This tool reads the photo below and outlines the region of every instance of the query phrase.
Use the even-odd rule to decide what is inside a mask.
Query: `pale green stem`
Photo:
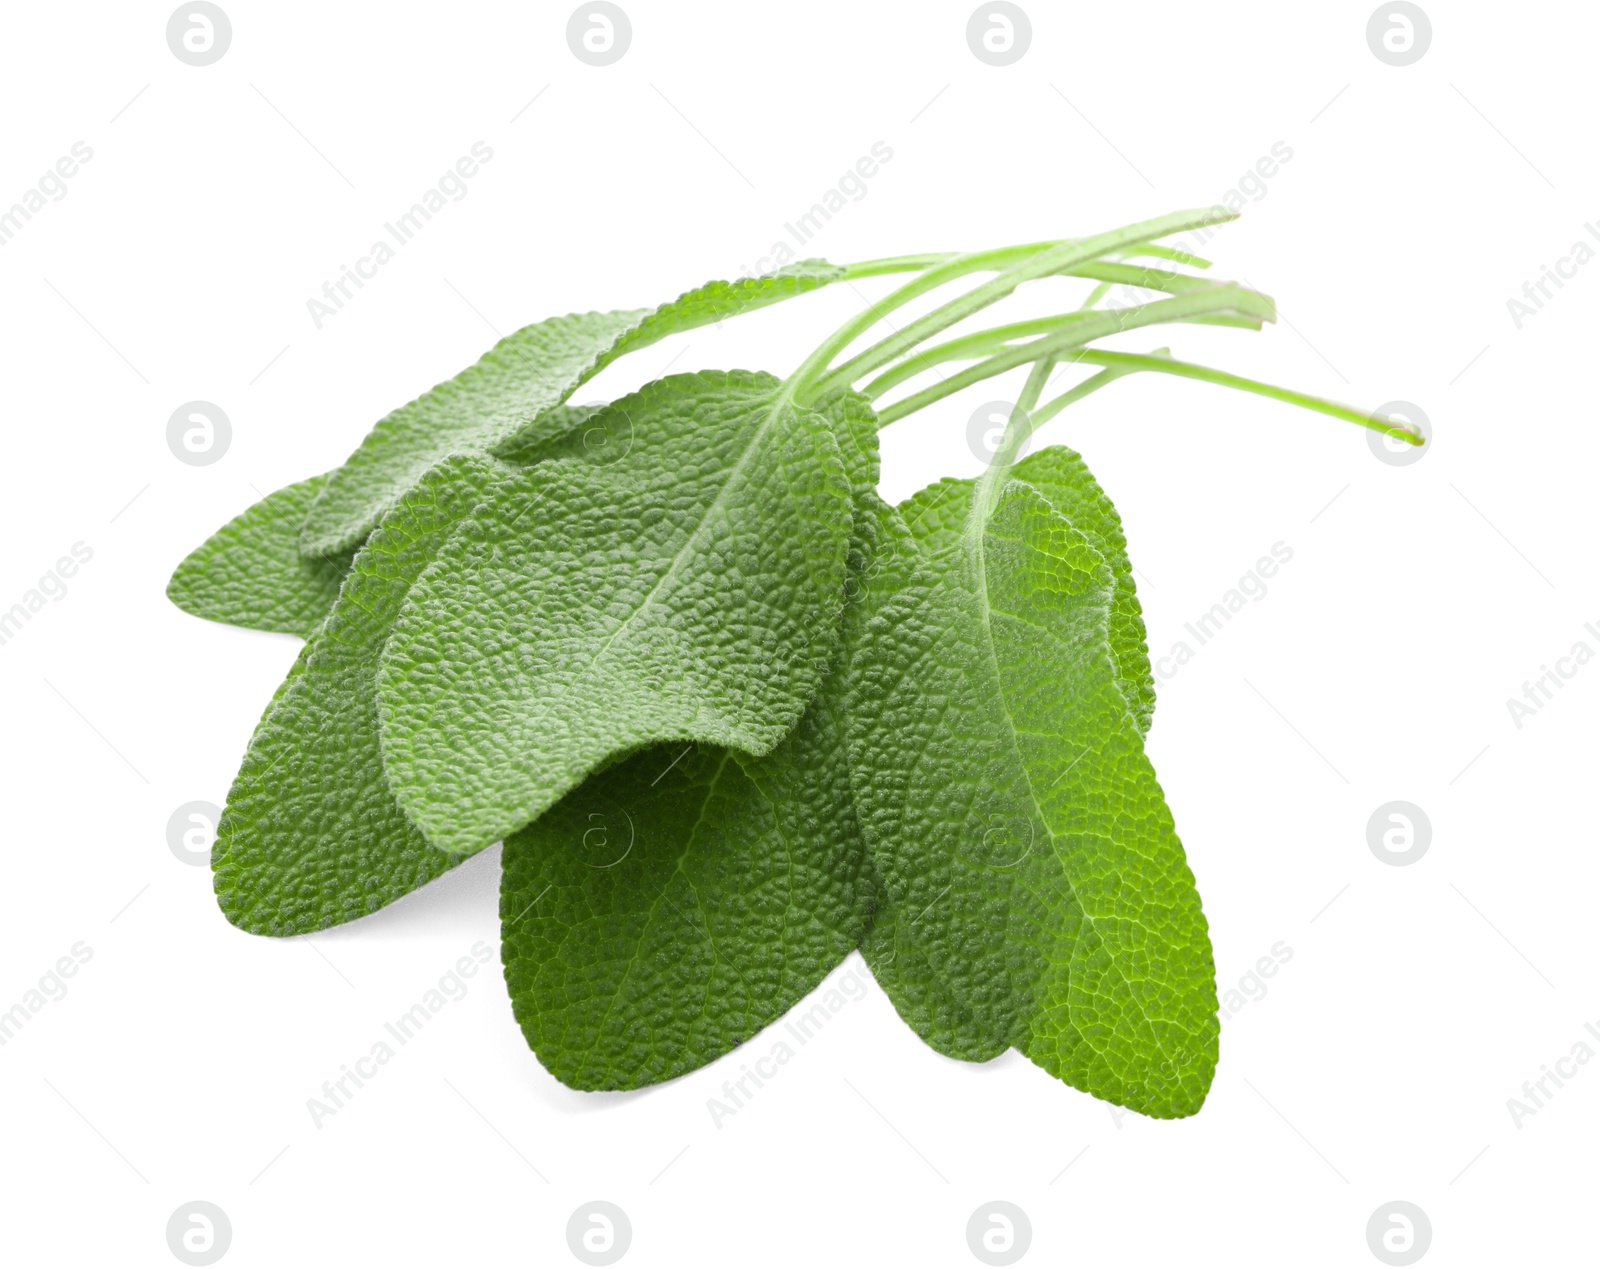
[[[1164,259],[1202,269],[1207,269],[1213,266],[1210,260],[1179,249],[1157,244],[1144,244],[1139,247],[1119,253],[1121,258],[1131,258],[1142,256]]]
[[[1246,392],[1350,422],[1415,445],[1423,445],[1424,439],[1412,428],[1330,400],[1196,364],[1174,360],[1166,356],[1105,351],[1097,349],[1083,349],[1062,358],[1063,362],[1079,362],[1118,370],[1122,374],[1154,372],[1206,382]],[[1042,424],[1078,399],[1076,387],[1034,410],[1032,416],[1035,427]]]
[[[848,384],[895,359],[930,337],[1011,294],[1021,283],[1055,274],[1175,233],[1236,218],[1236,214],[1213,208],[1179,212],[1083,239],[1067,241],[1048,247],[999,272],[994,278],[925,315],[828,373],[816,386],[818,394]],[[911,293],[918,285],[944,271],[962,267],[961,260],[926,273],[887,299],[875,314],[872,310],[836,333],[795,375],[807,386],[814,377],[882,314],[915,297]],[[919,296],[933,287],[928,286],[914,292]],[[941,277],[935,286],[950,279]]]
[[[1013,407],[1003,434],[989,465],[976,484],[968,522],[968,530],[980,533],[992,512],[999,495],[1001,477],[1015,462],[1033,429],[1031,414],[1046,386],[1054,361],[1054,357],[1044,356],[1034,364],[1021,394]]]
[[[1072,322],[1086,320],[1102,311],[1080,309],[1047,317],[1025,320],[977,332],[925,349],[916,350],[906,358],[888,368],[859,391],[874,402],[888,391],[941,363],[954,360],[974,360],[1002,351],[1020,338],[1054,332]],[[1184,324],[1205,324],[1253,330],[1261,330],[1262,322],[1255,318],[1206,314],[1179,320]]]
[[[970,273],[1003,268],[1018,259],[1026,260],[1055,244],[1025,244],[1019,246],[959,256],[924,271],[844,324],[809,356],[790,378],[796,385],[796,397],[822,395],[824,389],[816,383],[836,356],[885,316],[924,294]],[[880,262],[868,262],[868,268]]]
[[[1102,282],[1095,287],[1091,291],[1080,306],[1080,311],[1084,311],[1094,309],[1098,303],[1111,290],[1111,282]]]
[[[925,254],[882,258],[843,266],[843,275],[839,280],[850,281],[897,273],[917,272],[939,265],[957,257],[959,253],[929,253]]]
[[[1238,314],[1270,322],[1274,316],[1271,299],[1236,283],[1224,283],[1208,289],[1111,312],[1095,311],[1072,323],[1066,330],[999,352],[929,388],[898,401],[878,413],[880,428],[966,387],[1023,364],[1034,362],[1045,356],[1058,357],[1102,337],[1146,326],[1210,314]]]
[[[1096,314],[1084,309],[1041,318],[1029,319],[972,333],[929,348],[916,350],[908,357],[886,369],[859,391],[874,402],[886,392],[943,362],[980,359],[1003,350],[1020,338],[1050,333],[1076,321],[1087,320]]]
[[[1092,309],[1093,301],[1115,283],[1178,294],[1215,287],[1214,281],[1159,269],[1125,265],[1112,262],[1096,261],[1060,270],[1062,274],[1105,281],[1075,313],[978,332],[930,349],[912,348],[903,359],[873,381],[878,390],[866,389],[866,395],[875,399],[885,389],[934,367],[940,361],[967,354],[975,347],[979,350],[971,355],[986,355],[1000,349],[990,337],[1006,331],[1008,338],[1049,332],[1074,317],[1081,317]],[[1248,318],[1213,316],[1193,319],[1198,323],[1234,326],[1260,330],[1261,321]],[[847,386],[851,381],[841,378],[847,368],[843,367],[821,379],[813,394],[818,397]],[[979,344],[966,342],[981,339]]]
[[[1108,366],[1032,412],[1032,423],[1035,430],[1064,409],[1121,378],[1137,372],[1141,368],[1114,366]],[[1155,350],[1147,356],[1154,358],[1170,357],[1170,349],[1163,347]]]

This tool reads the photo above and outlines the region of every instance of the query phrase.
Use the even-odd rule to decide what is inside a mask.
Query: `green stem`
[[[1141,245],[1137,248],[1118,253],[1123,258],[1131,258],[1141,256],[1164,259],[1196,268],[1205,269],[1212,267],[1212,261],[1179,249],[1153,243]]]
[[[1132,267],[1102,261],[1061,271],[1078,277],[1106,279],[1077,310],[1056,316],[1020,322],[964,336],[929,349],[913,349],[906,358],[879,375],[863,392],[874,400],[885,391],[943,361],[997,352],[1008,341],[1025,335],[1047,333],[1071,321],[1081,320],[1093,312],[1093,303],[1115,282],[1178,295],[1216,287],[1217,282],[1162,270]],[[1259,330],[1262,323],[1256,318],[1221,315],[1207,315],[1191,319],[1198,324],[1217,324]],[[819,385],[818,394],[849,384],[839,381],[840,372],[828,375]]]
[[[930,337],[1011,294],[1022,283],[1084,265],[1105,256],[1179,232],[1236,218],[1236,214],[1214,208],[1174,213],[1087,238],[1065,241],[1038,251],[998,273],[996,277],[927,314],[823,376],[815,388],[818,394],[850,383],[907,352]],[[961,259],[924,274],[890,297],[877,314],[867,313],[835,334],[797,373],[808,391],[812,378],[882,314],[950,279],[944,276],[929,286],[920,285],[945,271],[961,269]],[[977,264],[965,272],[985,267]]]
[[[843,266],[843,275],[839,280],[850,281],[897,273],[916,272],[939,265],[957,257],[961,253],[928,253],[924,254],[881,258]]]
[[[938,362],[969,355],[986,355],[1000,350],[1004,342],[993,339],[1004,331],[1006,340],[1024,335],[1046,333],[1073,319],[1080,319],[1093,310],[1094,302],[1115,283],[1178,294],[1216,286],[1211,280],[1160,270],[1099,261],[1062,270],[1063,274],[1092,279],[1105,279],[1074,313],[1009,325],[969,335],[930,349],[916,348],[872,382],[865,394],[874,399],[890,387],[934,367]],[[1223,316],[1205,316],[1194,319],[1197,323],[1235,326],[1259,331],[1262,323],[1257,319]],[[822,378],[814,394],[818,396],[850,385],[842,376],[849,368],[843,368]]]
[[[797,388],[797,399],[822,395],[823,389],[817,382],[835,357],[886,315],[944,284],[971,273],[991,269],[1002,269],[1015,260],[1031,258],[1054,244],[1029,244],[958,256],[926,270],[882,299],[872,304],[837,330],[807,358],[791,377]],[[866,262],[869,268],[882,262]]]
[[[1415,445],[1424,444],[1423,438],[1413,429],[1333,401],[1196,364],[1174,360],[1167,356],[1084,349],[1061,358],[1065,363],[1077,362],[1119,370],[1119,375],[1143,372],[1162,373],[1232,388],[1357,424]],[[1080,397],[1075,387],[1035,410],[1032,415],[1035,427],[1047,421]]]
[[[1097,314],[1096,310],[1082,309],[1047,317],[1025,320],[977,332],[925,349],[916,350],[905,359],[889,367],[859,391],[874,402],[888,391],[943,362],[979,359],[1004,350],[1015,340],[1028,336],[1051,333],[1073,322],[1085,320]],[[1185,324],[1205,324],[1255,330],[1261,329],[1262,323],[1259,319],[1222,315],[1203,315],[1180,320]]]
[[[1013,465],[1034,428],[1031,414],[1046,386],[1055,361],[1052,356],[1043,356],[1034,364],[1021,394],[1013,406],[1004,432],[988,467],[976,483],[968,523],[968,530],[981,534],[998,500],[1001,476]]]
[[[1091,290],[1079,307],[1079,311],[1085,311],[1094,309],[1102,298],[1109,293],[1112,284],[1108,282],[1101,282]]]
[[[1006,349],[1014,341],[1024,337],[1051,333],[1077,321],[1087,320],[1094,315],[1091,311],[1078,310],[1041,318],[1028,319],[972,333],[929,348],[916,350],[912,355],[889,367],[859,391],[874,402],[886,392],[943,362],[980,359]]]
[[[1033,425],[1035,430],[1067,407],[1122,378],[1137,372],[1140,368],[1116,366],[1108,366],[1052,400],[1045,406],[1034,410],[1032,414]],[[1170,349],[1162,347],[1147,355],[1152,358],[1170,358]]]
[[[1174,294],[1179,294],[1215,286],[1216,280],[1144,265],[1131,265],[1105,260],[1099,260],[1061,270],[1062,274],[1099,281],[1107,285],[1119,284]]]
[[[928,388],[903,399],[878,412],[880,428],[977,382],[1046,356],[1059,357],[1096,339],[1145,326],[1207,315],[1236,314],[1268,322],[1274,317],[1271,299],[1237,283],[1222,283],[1208,289],[1111,312],[1091,311],[1059,332],[1002,351]]]

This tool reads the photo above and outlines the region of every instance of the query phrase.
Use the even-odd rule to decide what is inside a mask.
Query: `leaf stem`
[[[1236,218],[1237,214],[1215,207],[1174,213],[1082,239],[1066,240],[1025,256],[987,282],[923,316],[833,370],[823,373],[815,387],[818,394],[846,385],[905,354],[932,335],[950,327],[1012,293],[1021,283],[1086,265],[1103,257],[1179,232]],[[797,373],[808,387],[813,376],[884,313],[958,275],[954,272],[928,285],[923,284],[948,270],[974,271],[982,266],[962,267],[976,257],[964,257],[926,273],[886,299],[878,314],[848,324],[837,333]]]
[[[919,349],[888,368],[859,391],[870,399],[876,400],[889,390],[943,362],[980,358],[1002,350],[1021,337],[1049,333],[1107,311],[1082,308],[1077,310],[1040,318],[1029,319],[972,333],[926,349]],[[1176,320],[1188,324],[1214,325],[1259,330],[1263,323],[1259,318],[1205,313],[1199,316]]]
[[[1142,372],[1162,373],[1228,387],[1347,421],[1420,446],[1425,439],[1412,428],[1327,399],[1266,383],[1194,363],[1179,361],[1160,354],[1139,354],[1090,349],[1083,349],[1061,358],[1066,363],[1079,362],[1118,370],[1120,375]],[[1031,412],[1036,428],[1085,394],[1079,392],[1080,385]]]
[[[991,269],[1003,269],[1017,259],[1028,259],[1057,244],[1035,243],[952,257],[924,271],[879,301],[873,303],[839,328],[807,358],[791,377],[797,388],[797,397],[801,399],[823,395],[826,390],[817,382],[835,357],[880,320],[905,304],[949,282],[971,273]],[[853,267],[875,268],[881,261]]]
[[[960,253],[927,253],[925,254],[881,258],[842,266],[844,272],[841,281],[850,281],[896,273],[917,272],[942,264],[957,257]]]
[[[1233,314],[1270,322],[1274,311],[1271,299],[1237,283],[1219,283],[1208,288],[1122,310],[1088,312],[1061,331],[1004,350],[932,386],[892,404],[878,413],[880,428],[975,383],[1045,356],[1059,357],[1094,340],[1144,326],[1208,315]]]
[[[1031,415],[1046,386],[1055,362],[1054,356],[1046,355],[1035,362],[1022,391],[1013,407],[1005,429],[987,468],[976,484],[967,526],[969,533],[981,534],[999,497],[1001,476],[1012,466],[1035,427]]]

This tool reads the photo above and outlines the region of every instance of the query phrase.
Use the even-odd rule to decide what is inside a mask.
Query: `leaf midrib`
[[[708,526],[725,505],[733,488],[750,461],[752,455],[771,429],[778,414],[793,402],[795,390],[793,380],[782,383],[768,410],[766,417],[756,429],[733,466],[728,472],[716,496],[708,506],[695,527],[673,555],[670,563],[643,599],[605,640],[578,673],[579,681],[587,680],[616,642],[645,611],[653,606],[664,587],[679,576],[681,567],[691,548],[702,540]]]
[[[1004,677],[1001,672],[991,619],[993,605],[988,588],[983,546],[987,536],[987,523],[975,534],[972,527],[979,517],[975,512],[970,518],[959,547],[967,558],[977,584],[972,596],[979,609],[982,650],[997,689],[999,712],[1005,723],[1008,749],[1024,782],[1029,802],[1051,845],[1051,857],[1083,921],[1075,941],[1081,941],[1084,926],[1093,931],[1103,947],[1107,943],[1098,930],[1096,917],[1086,908],[1068,871],[1061,861],[1057,837],[1044,810],[1034,784],[1032,772],[1021,753],[1017,724],[1009,705]],[[1172,1061],[1154,1021],[1146,1011],[1133,982],[1128,978],[1117,957],[1108,955],[1107,960],[1128,990],[1130,1001],[1137,1010],[1163,1058]],[[1082,1029],[1074,1026],[1081,1042],[1104,1060],[1108,1051],[1095,1045]],[[1063,642],[1052,632],[1045,632],[1058,642]]]

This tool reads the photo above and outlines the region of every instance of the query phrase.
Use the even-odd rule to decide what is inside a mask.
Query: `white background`
[[[1592,129],[1596,11],[1581,6],[1428,4],[1434,42],[1417,64],[1395,69],[1368,50],[1369,4],[1050,5],[1028,0],[1033,44],[1012,67],[983,65],[965,43],[969,3],[626,4],[633,45],[612,67],[585,66],[567,48],[565,4],[349,5],[226,0],[233,45],[217,64],[194,69],[168,51],[164,4],[9,5],[0,60],[0,206],[15,200],[79,140],[94,157],[0,253],[0,361],[6,413],[0,607],[10,607],[79,540],[94,557],[0,653],[7,855],[0,927],[0,1010],[14,1004],[77,941],[94,956],[0,1053],[0,1196],[9,1264],[168,1265],[167,1217],[195,1198],[224,1208],[234,1232],[224,1264],[572,1264],[564,1229],[580,1202],[609,1199],[632,1220],[631,1264],[972,1264],[965,1224],[981,1202],[1004,1198],[1030,1215],[1029,1264],[1367,1265],[1367,1219],[1396,1198],[1428,1213],[1434,1265],[1591,1263],[1598,1062],[1517,1127],[1506,1102],[1600,1022],[1595,949],[1594,712],[1600,665],[1587,666],[1519,730],[1505,704],[1600,620],[1593,566],[1594,348],[1600,264],[1587,265],[1518,331],[1505,304],[1600,218]],[[1294,956],[1222,1031],[1221,1065],[1204,1111],[1182,1123],[1117,1116],[1012,1054],[984,1067],[948,1062],[924,1047],[871,985],[734,1117],[714,1126],[706,1103],[770,1038],[644,1094],[583,1095],[557,1085],[522,1043],[495,965],[320,1129],[305,1106],[478,940],[497,946],[497,850],[376,917],[311,938],[274,942],[235,931],[215,909],[209,873],[169,853],[165,825],[180,803],[223,800],[240,752],[298,643],[193,620],[162,596],[174,563],[259,494],[337,465],[377,417],[473,360],[503,331],[566,310],[642,306],[747,268],[877,141],[894,157],[809,246],[836,262],[1082,234],[1220,199],[1279,141],[1294,155],[1211,245],[1218,269],[1276,295],[1284,320],[1261,334],[1185,327],[1123,339],[1358,403],[1417,402],[1438,438],[1416,465],[1384,465],[1353,426],[1181,380],[1127,379],[1059,418],[1048,436],[1080,447],[1122,510],[1157,656],[1279,540],[1294,560],[1161,691],[1150,747],[1201,887],[1224,991],[1282,940]],[[701,366],[787,370],[885,282],[828,292],[651,348],[608,371],[593,397]],[[494,159],[337,317],[315,328],[305,303],[478,140]],[[980,468],[965,441],[968,414],[1014,382],[952,398],[884,433],[886,497]],[[235,432],[222,462],[190,468],[166,448],[167,416],[196,397],[222,406]],[[1367,818],[1391,798],[1424,808],[1434,840],[1418,864],[1388,867],[1367,848]],[[1051,281],[997,313],[1069,308],[1081,292]]]

